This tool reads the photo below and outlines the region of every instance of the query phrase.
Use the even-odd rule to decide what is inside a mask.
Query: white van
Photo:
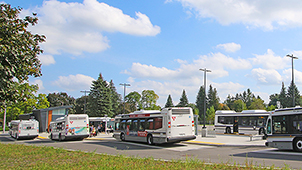
[[[13,120],[10,122],[9,123],[9,133],[11,136],[12,137],[16,139],[16,140],[21,139],[33,139],[37,137],[38,137],[39,131],[39,123],[38,121],[34,119],[29,119],[31,120]]]
[[[71,114],[66,116],[58,118],[54,121],[50,122],[50,127],[49,129],[51,134],[50,135],[50,139],[55,140],[59,140],[59,141],[71,139],[83,139],[89,137],[89,122],[88,115],[86,114]]]

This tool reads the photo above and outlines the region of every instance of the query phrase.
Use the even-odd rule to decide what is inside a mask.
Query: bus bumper
[[[170,137],[167,138],[167,142],[170,143],[178,142],[190,140],[196,139],[196,136],[194,135],[192,136],[184,136]]]

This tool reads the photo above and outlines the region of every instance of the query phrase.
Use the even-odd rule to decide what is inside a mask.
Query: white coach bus
[[[89,135],[89,122],[88,115],[86,114],[71,114],[66,116],[58,118],[54,121],[50,122],[50,138],[53,140],[60,140],[58,141],[73,139],[83,139],[88,137]]]
[[[266,146],[280,149],[291,150],[302,152],[302,107],[294,107],[296,108],[292,108],[278,109],[276,110],[271,112],[268,118],[266,127],[267,139]]]
[[[215,129],[216,133],[228,133],[226,134],[233,133],[255,134],[263,135],[265,131],[265,126],[267,118],[269,114],[270,113],[265,110],[244,110],[241,112],[236,112],[232,110],[217,110],[215,113]]]
[[[39,129],[39,123],[38,121],[34,119],[29,119],[31,120],[13,120],[10,122],[9,123],[9,132],[10,136],[16,139],[16,140],[21,139],[33,139],[37,137],[38,137]]]
[[[128,114],[122,115],[115,117],[115,124],[114,137],[123,141],[131,141],[146,142],[151,145],[152,144],[158,144],[191,140],[196,138],[195,133],[193,113],[191,107],[183,107],[179,108],[175,107],[176,108],[166,108],[161,111],[157,110],[148,110],[136,111],[132,113]]]

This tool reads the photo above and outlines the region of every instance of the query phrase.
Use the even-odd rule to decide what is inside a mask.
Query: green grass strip
[[[96,154],[95,152],[69,151],[62,148],[57,148],[45,146],[32,146],[16,144],[6,144],[0,143],[0,169],[48,169],[70,169],[74,170],[81,169],[122,169],[129,170],[140,169],[145,170],[159,169],[170,170],[182,170],[189,169],[187,170],[202,169],[228,169],[232,170],[243,169],[274,169],[274,167],[258,167],[248,164],[244,166],[235,164],[233,165],[221,163],[219,164],[208,164],[196,159],[188,159],[184,161],[179,160],[169,161],[154,160],[153,158],[145,158],[129,157],[122,155],[115,156],[103,154]]]

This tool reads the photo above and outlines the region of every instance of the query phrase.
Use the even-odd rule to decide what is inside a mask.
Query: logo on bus
[[[70,124],[74,123],[72,122],[74,121],[70,121]]]
[[[173,121],[177,120],[176,119],[176,116],[172,116]]]

